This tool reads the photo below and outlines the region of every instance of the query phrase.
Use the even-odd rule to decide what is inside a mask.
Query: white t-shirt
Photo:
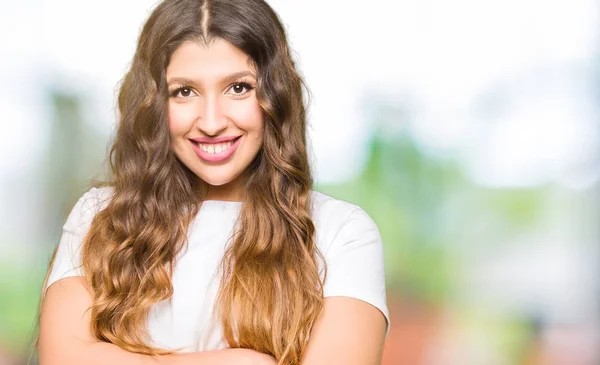
[[[219,285],[218,270],[228,239],[232,233],[242,202],[208,200],[203,203],[198,214],[192,222],[188,231],[189,244],[182,251],[178,257],[172,279],[174,291],[172,298],[155,305],[151,311],[148,320],[148,330],[154,346],[185,351],[199,351],[225,348],[220,325],[213,317],[213,306]],[[312,218],[315,225],[317,246],[324,256],[328,267],[324,291],[324,297],[340,296],[356,298],[375,306],[385,315],[389,332],[389,315],[386,300],[382,238],[376,224],[362,208],[313,190]],[[72,276],[83,276],[80,255],[81,244],[95,214],[108,205],[113,189],[108,187],[90,189],[77,202],[67,218],[54,262],[46,288],[59,279]]]

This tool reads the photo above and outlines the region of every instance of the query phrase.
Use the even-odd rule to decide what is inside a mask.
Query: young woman
[[[121,85],[118,101],[120,120],[110,155],[111,181],[90,189],[79,199],[68,217],[43,290],[38,348],[40,365],[161,364],[317,364],[378,365],[389,323],[386,303],[381,236],[374,221],[358,206],[313,191],[306,147],[306,120],[301,81],[290,55],[285,32],[275,12],[262,0],[165,0],[156,7],[143,28],[133,61]]]

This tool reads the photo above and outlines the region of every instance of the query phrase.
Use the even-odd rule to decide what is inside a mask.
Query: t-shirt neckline
[[[222,208],[237,208],[237,209],[241,208],[242,204],[242,202],[237,201],[215,200],[203,200],[201,204],[201,207]]]

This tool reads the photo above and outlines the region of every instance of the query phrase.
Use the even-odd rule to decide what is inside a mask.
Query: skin
[[[325,299],[324,308],[319,318],[313,326],[309,342],[302,360],[301,365],[327,365],[334,364],[357,365],[380,365],[383,353],[386,328],[385,317],[377,308],[367,303],[354,298],[346,297],[329,297]]]
[[[223,40],[216,39],[208,45],[190,41],[183,43],[174,53],[166,70],[167,82],[169,86],[169,122],[172,147],[177,157],[192,171],[208,185],[208,193],[205,199],[237,201],[241,199],[241,185],[245,177],[244,172],[262,147],[264,125],[263,112],[259,105],[255,90],[257,84],[256,73],[248,56],[240,50]],[[233,155],[228,160],[221,162],[208,162],[203,160],[195,153],[190,139],[197,137],[219,137],[221,136],[242,136],[239,145]]]

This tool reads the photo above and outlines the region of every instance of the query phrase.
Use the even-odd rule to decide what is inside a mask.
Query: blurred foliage
[[[79,97],[85,93],[67,93],[57,90],[48,90],[49,100],[54,110],[52,123],[50,148],[45,165],[44,177],[47,199],[45,209],[49,220],[47,229],[55,231],[57,224],[63,225],[64,219],[57,219],[53,217],[66,217],[70,209],[81,195],[89,188],[90,183],[95,179],[101,179],[105,172],[103,168],[106,157],[106,137],[96,130],[85,125],[90,118],[87,111],[86,100]],[[88,118],[83,117],[87,114]]]
[[[43,211],[41,224],[37,226],[34,236],[40,237],[39,242],[24,242],[23,245],[32,247],[29,256],[10,261],[0,258],[0,343],[13,354],[20,355],[29,352],[31,341],[35,338],[38,307],[41,290],[50,258],[59,240],[62,227],[70,210],[78,199],[88,187],[89,181],[102,175],[102,164],[105,158],[105,148],[106,138],[95,130],[84,125],[87,119],[83,117],[86,103],[76,93],[70,94],[59,90],[47,89],[48,101],[52,109],[49,150],[44,156],[43,168],[34,171],[34,176],[29,177],[33,181],[40,181],[45,193],[39,207]]]
[[[542,217],[546,192],[543,188],[522,190],[491,189],[475,185],[465,177],[457,161],[447,158],[442,159],[429,155],[406,134],[400,134],[391,139],[382,133],[375,133],[370,144],[370,156],[363,172],[354,179],[338,185],[317,184],[316,189],[322,192],[361,206],[367,211],[378,225],[384,241],[389,286],[407,295],[432,303],[439,303],[449,297],[457,289],[453,276],[461,263],[456,251],[470,245],[474,248],[496,244],[509,236],[518,234],[535,226]],[[481,237],[490,236],[489,242],[482,242]]]
[[[354,179],[339,185],[330,185],[318,184],[315,188],[322,192],[359,205],[369,213],[379,227],[385,246],[386,269],[389,286],[408,294],[425,300],[439,302],[450,289],[452,268],[444,247],[445,228],[440,223],[444,221],[438,218],[443,208],[442,203],[446,188],[461,180],[457,167],[433,161],[423,154],[409,138],[402,136],[392,142],[375,135],[370,145],[370,157],[364,171]]]
[[[29,346],[34,336],[36,319],[38,308],[39,299],[44,273],[40,270],[33,270],[28,266],[18,266],[13,263],[2,260],[0,264],[0,305],[0,343],[14,354],[23,354],[29,352]]]
[[[388,287],[392,293],[398,293],[403,300],[415,301],[422,307],[441,308],[454,318],[457,327],[453,328],[457,335],[462,332],[474,334],[512,364],[523,363],[536,333],[534,326],[526,314],[508,313],[502,316],[488,314],[486,309],[475,305],[457,306],[453,301],[454,297],[461,296],[464,291],[461,281],[462,265],[471,265],[473,257],[469,255],[487,254],[495,248],[516,241],[516,237],[539,226],[543,222],[548,193],[546,188],[513,190],[488,188],[476,185],[465,176],[457,160],[447,156],[442,157],[430,155],[407,134],[401,132],[393,136],[380,130],[373,135],[370,145],[370,154],[363,172],[351,181],[335,185],[317,184],[316,190],[361,206],[369,213],[379,227],[384,242],[386,271]]]

